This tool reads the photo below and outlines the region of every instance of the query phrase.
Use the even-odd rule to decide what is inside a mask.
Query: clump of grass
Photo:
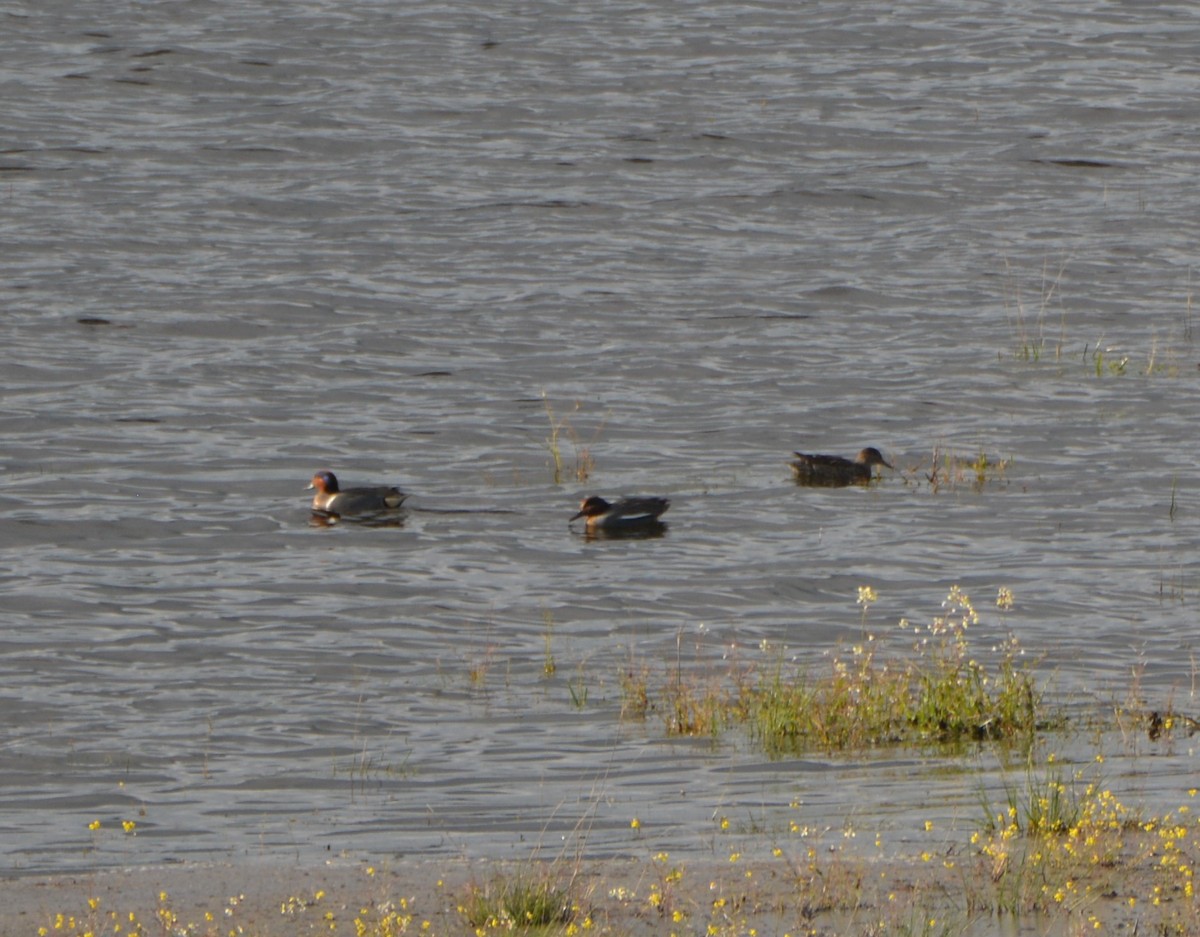
[[[664,720],[668,734],[695,736],[717,736],[730,720],[734,709],[728,690],[717,681],[703,685],[699,684],[689,675],[685,677],[677,673],[676,677],[668,682],[664,690],[660,712]]]
[[[987,667],[976,657],[967,635],[980,618],[969,596],[955,585],[946,599],[943,613],[922,629],[901,621],[899,628],[913,635],[908,652],[886,656],[874,635],[865,631],[867,609],[876,597],[873,589],[861,588],[863,639],[833,657],[828,674],[814,675],[805,668],[786,666],[780,654],[765,668],[733,668],[724,683],[690,674],[676,662],[656,700],[644,691],[651,707],[660,708],[669,734],[714,735],[730,726],[743,725],[768,753],[781,754],[814,749],[832,751],[901,744],[949,744],[990,739],[1030,744],[1038,730],[1052,725],[1015,637],[996,646],[993,666]],[[1006,612],[1012,605],[1012,591],[1003,589],[996,602]]]
[[[646,902],[659,918],[676,923],[683,923],[687,920],[686,902],[680,901],[677,896],[677,892],[682,890],[680,886],[683,881],[685,873],[682,867],[670,863],[669,852],[658,852],[653,857],[654,879],[650,884]]]
[[[473,687],[482,688],[485,684],[494,659],[494,647],[489,645],[481,655],[468,662],[467,667],[467,677],[469,682]]]
[[[1188,287],[1185,308],[1185,313],[1183,317],[1183,337],[1186,342],[1191,342],[1193,335],[1192,323],[1193,321],[1193,298],[1194,294],[1191,282],[1191,269],[1189,266],[1188,277]]]
[[[595,468],[595,462],[588,445],[582,444],[571,423],[569,416],[557,416],[547,394],[544,390],[541,394],[550,429],[545,445],[551,455],[553,480],[555,484],[561,484],[567,470],[559,438],[565,434],[570,441],[574,452],[574,464],[572,473],[578,482],[587,482]],[[583,404],[576,400],[571,412],[578,412]],[[604,424],[596,432],[597,437]]]
[[[986,797],[980,799],[985,814],[980,827],[989,835],[1003,835],[1007,829],[1019,834],[1034,836],[1063,833],[1076,826],[1084,812],[1081,794],[1075,782],[1081,781],[1081,774],[1068,780],[1052,755],[1048,762],[1048,770],[1042,775],[1036,773],[1031,764],[1027,767],[1023,785],[1005,784],[1004,791],[1005,810],[993,812]],[[1094,789],[1090,784],[1085,795],[1090,795]]]
[[[1187,738],[1195,735],[1200,729],[1200,720],[1191,717],[1168,708],[1164,712],[1154,711],[1149,713],[1146,717],[1146,727],[1148,736],[1151,741],[1157,741],[1162,738],[1172,739],[1176,732],[1182,732]]]
[[[1099,339],[1091,349],[1091,358],[1097,378],[1103,377],[1106,373],[1116,376],[1123,376],[1126,372],[1130,359],[1129,355],[1113,358],[1114,349],[1101,347],[1101,342]],[[1085,345],[1083,353],[1084,360],[1088,359],[1088,346]]]
[[[553,676],[558,668],[552,647],[554,620],[552,612],[548,609],[543,609],[543,622],[545,626],[544,639],[543,672],[545,676]]]
[[[639,665],[632,661],[620,672],[619,680],[621,705],[620,710],[621,718],[644,719],[651,708],[649,689],[650,668],[645,665]]]
[[[864,887],[864,880],[870,875],[867,864],[860,856],[850,856],[832,846],[821,843],[818,832],[792,823],[791,833],[799,839],[798,848],[775,847],[771,853],[787,867],[782,877],[790,884],[794,912],[801,922],[811,923],[819,914],[830,912],[857,912],[872,901]]]
[[[587,706],[589,697],[589,687],[586,666],[581,661],[576,673],[567,683],[568,690],[573,707],[577,709],[583,709]]]
[[[1007,471],[1014,459],[988,455],[982,447],[975,455],[966,456],[942,449],[940,445],[935,445],[928,470],[922,474],[935,493],[945,486],[952,489],[968,485],[976,492],[982,491],[989,481],[998,484],[1004,483]]]
[[[785,677],[780,667],[746,691],[745,707],[752,730],[769,752],[783,752],[813,747],[830,750],[905,743],[949,743],[983,739],[1030,740],[1044,718],[1032,673],[1020,663],[1021,649],[1013,637],[999,647],[999,658],[990,670],[977,660],[967,636],[980,619],[969,596],[955,585],[944,602],[944,612],[924,628],[913,628],[912,654],[885,659],[874,636],[868,634],[847,653],[834,657],[830,674],[816,680],[801,673]],[[900,629],[909,630],[909,624],[902,620]],[[1011,602],[1011,591],[1000,594]]]
[[[983,820],[970,842],[978,849],[978,875],[967,875],[966,903],[970,909],[1016,914],[1027,911],[1075,913],[1095,903],[1102,896],[1120,894],[1123,865],[1139,864],[1164,845],[1146,837],[1157,824],[1144,822],[1092,773],[1082,767],[1069,775],[1051,754],[1042,770],[1028,766],[1022,785],[1005,787],[1003,806],[998,810],[986,796],[981,798]],[[1095,767],[1103,764],[1103,756],[1096,756]]]
[[[551,867],[544,869],[530,863],[510,876],[498,877],[482,885],[473,884],[468,887],[466,899],[459,909],[464,919],[480,934],[503,931],[545,929],[570,923],[575,913],[569,887],[560,883]]]
[[[1166,360],[1159,361],[1159,341],[1156,335],[1153,340],[1143,374],[1148,377],[1159,375],[1170,377],[1177,377],[1180,372],[1180,367],[1176,352],[1176,346],[1168,341],[1163,358]],[[1183,332],[1183,342],[1191,344],[1190,311],[1190,296],[1188,318],[1185,322]]]
[[[813,748],[837,750],[900,742],[903,737],[904,709],[900,702],[908,693],[903,674],[886,665],[876,665],[874,641],[869,641],[853,646],[848,657],[834,659],[830,674],[816,680],[804,672],[786,672],[780,662],[744,693],[741,702],[750,732],[770,754],[782,754]]]
[[[1200,720],[1176,709],[1175,690],[1171,690],[1165,699],[1153,709],[1143,697],[1141,685],[1145,670],[1145,661],[1139,661],[1132,670],[1132,681],[1124,702],[1114,708],[1117,725],[1126,737],[1144,731],[1151,742],[1162,740],[1169,744],[1173,744],[1177,737],[1188,739],[1200,732]],[[1191,667],[1190,687],[1187,694],[1188,699],[1196,699],[1200,677],[1200,663],[1193,652],[1190,659]],[[1160,583],[1160,598],[1164,588]],[[1178,600],[1183,601],[1182,590]]]
[[[1007,287],[1006,306],[1015,335],[1015,345],[1014,356],[1023,360],[1038,362],[1046,351],[1046,324],[1047,312],[1053,303],[1058,303],[1060,311],[1060,336],[1052,351],[1056,360],[1061,357],[1065,338],[1065,309],[1061,303],[1061,282],[1065,272],[1067,260],[1063,259],[1056,273],[1051,277],[1048,264],[1043,264],[1040,294],[1035,322],[1029,321],[1020,286],[1006,260]]]
[[[1005,308],[1013,336],[1011,356],[1016,359],[1037,364],[1044,358],[1060,363],[1067,355],[1066,309],[1062,301],[1062,282],[1069,258],[1064,258],[1054,270],[1048,260],[1043,263],[1040,286],[1035,312],[1029,312],[1018,280],[1006,261],[1004,300]],[[1135,355],[1105,344],[1103,336],[1094,343],[1085,342],[1078,359],[1099,378],[1139,373],[1148,377],[1158,375],[1176,377],[1182,372],[1171,342],[1166,343],[1164,359],[1160,361],[1159,338],[1155,335],[1145,356],[1145,364],[1135,364]],[[1191,344],[1193,332],[1193,291],[1189,269],[1187,291],[1180,325],[1181,338],[1184,343]],[[1058,306],[1058,336],[1048,336],[1048,322],[1052,306]]]
[[[668,734],[695,736],[717,736],[727,723],[732,721],[736,712],[735,697],[731,690],[720,677],[710,674],[702,681],[683,667],[682,658],[683,635],[681,631],[677,636],[677,654],[674,668],[670,671],[661,695],[661,703],[658,708],[664,720]]]

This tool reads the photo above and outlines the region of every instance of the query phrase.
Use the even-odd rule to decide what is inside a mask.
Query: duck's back
[[[869,481],[871,477],[870,467],[839,456],[819,454],[808,454],[795,452],[796,459],[791,463],[798,482],[811,485],[842,486]]]
[[[594,519],[596,525],[605,528],[612,528],[653,523],[668,509],[670,503],[668,499],[660,497],[637,497],[623,499],[610,506],[608,511]]]
[[[314,500],[314,505],[317,509],[341,515],[370,513],[398,509],[407,496],[396,487],[372,487],[352,488],[336,492],[321,499]],[[317,500],[324,502],[317,505]]]

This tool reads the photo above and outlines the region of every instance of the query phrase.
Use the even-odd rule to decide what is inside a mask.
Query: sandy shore
[[[8,877],[0,885],[0,937],[34,937],[40,932],[63,935],[130,933],[207,935],[225,937],[231,934],[288,937],[303,934],[390,934],[470,935],[474,930],[460,909],[474,892],[498,881],[547,875],[570,890],[578,933],[692,935],[879,934],[900,929],[922,933],[1075,934],[1093,915],[1104,921],[1103,933],[1135,932],[1139,913],[1098,889],[1088,908],[1053,916],[1029,915],[1020,921],[979,915],[970,921],[961,909],[962,873],[947,871],[945,862],[834,863],[814,877],[798,876],[786,862],[746,863],[712,859],[676,865],[663,859],[509,864],[456,860],[388,862],[377,867],[347,862],[314,867],[282,864],[192,865],[135,868],[76,875]]]

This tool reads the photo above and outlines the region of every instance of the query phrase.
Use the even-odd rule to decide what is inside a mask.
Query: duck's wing
[[[656,519],[668,509],[670,503],[668,499],[659,497],[637,497],[622,499],[616,506],[618,515],[622,521],[631,522],[642,520]]]
[[[352,488],[339,492],[329,505],[328,509],[334,512],[344,514],[366,513],[393,510],[399,507],[408,496],[394,487],[381,487]]]
[[[826,467],[830,468],[852,464],[849,460],[841,456],[822,454],[807,454],[799,452],[793,452],[799,462],[816,467]]]

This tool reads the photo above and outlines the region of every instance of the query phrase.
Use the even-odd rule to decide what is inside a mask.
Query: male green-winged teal
[[[666,527],[658,518],[669,508],[669,499],[658,497],[644,497],[624,498],[612,503],[599,496],[592,495],[582,501],[578,512],[569,520],[568,524],[585,517],[586,530],[590,533],[612,534],[660,532]]]
[[[853,460],[833,455],[794,453],[797,458],[791,464],[798,484],[817,486],[837,487],[869,483],[873,478],[872,466],[877,465],[893,468],[876,448],[869,447],[861,450]]]
[[[312,509],[317,512],[339,516],[373,514],[398,509],[408,495],[395,488],[383,486],[340,489],[336,476],[331,471],[319,471],[313,477],[307,490],[316,490],[312,503]]]

